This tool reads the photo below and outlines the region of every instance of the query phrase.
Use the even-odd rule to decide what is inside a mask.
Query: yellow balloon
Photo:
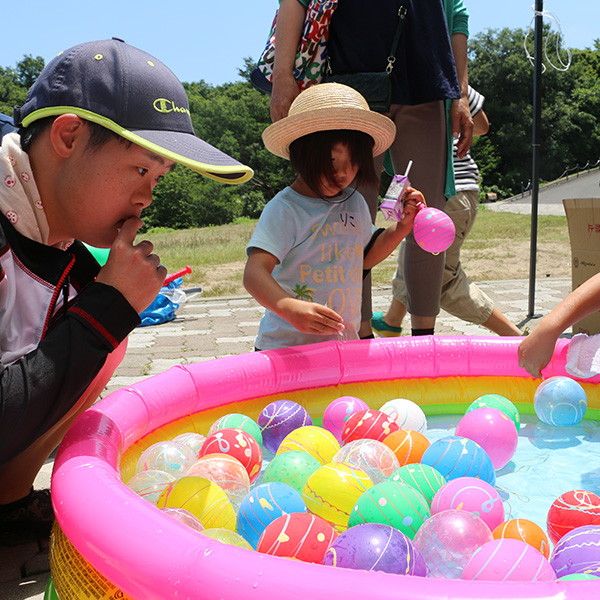
[[[157,508],[171,507],[184,508],[196,516],[201,522],[205,528],[224,528],[236,531],[236,517],[234,508],[226,493],[215,483],[203,477],[195,476],[186,476],[168,485],[158,498]]]
[[[302,451],[307,453],[314,457],[323,465],[331,462],[334,456],[340,449],[340,445],[332,433],[321,427],[311,425],[298,428],[289,433],[283,440],[278,449],[276,455],[289,451]]]
[[[350,513],[359,497],[368,489],[373,486],[371,479],[363,470],[347,463],[329,463],[316,470],[309,478],[303,489],[302,496],[309,511],[329,522],[339,532],[346,531]]]

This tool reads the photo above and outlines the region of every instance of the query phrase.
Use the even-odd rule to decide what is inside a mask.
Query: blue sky
[[[169,2],[127,0],[94,2],[66,0],[29,0],[26,10],[5,11],[0,66],[13,67],[27,54],[43,57],[47,62],[60,51],[81,42],[117,36],[157,57],[170,67],[181,80],[190,82],[203,79],[214,86],[238,79],[237,71],[246,56],[257,58],[264,45],[278,0],[176,0]],[[566,43],[571,48],[592,47],[594,39],[600,38],[600,0],[545,0],[542,7],[559,18]],[[470,26],[472,35],[490,28],[528,28],[532,19],[535,0],[464,0],[470,12]]]

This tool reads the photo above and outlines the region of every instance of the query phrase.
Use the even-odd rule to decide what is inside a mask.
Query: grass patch
[[[151,240],[169,274],[191,265],[192,273],[184,277],[184,287],[202,286],[206,296],[226,296],[246,293],[242,284],[242,276],[246,258],[245,249],[256,225],[256,220],[245,220],[233,224],[186,230],[149,232],[139,237]],[[529,215],[493,211],[481,204],[474,227],[464,244],[461,259],[468,274],[473,280],[527,278],[528,261],[522,257],[529,253],[531,220]],[[570,250],[566,216],[538,216],[538,254],[549,262],[540,267],[543,276],[565,276],[564,263],[570,264]],[[374,286],[389,286],[396,269],[396,251],[372,271]],[[377,225],[382,228],[391,225],[380,213],[377,218]],[[552,265],[560,263],[561,271],[557,271]]]

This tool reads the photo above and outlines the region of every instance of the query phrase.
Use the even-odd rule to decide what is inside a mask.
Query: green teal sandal
[[[395,327],[387,324],[384,320],[382,311],[373,313],[371,321],[372,330],[382,337],[397,337],[401,335],[402,329],[401,327]]]

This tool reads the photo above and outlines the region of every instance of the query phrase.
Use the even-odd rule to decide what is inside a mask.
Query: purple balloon
[[[600,576],[600,525],[587,525],[573,529],[562,537],[554,548],[549,561],[556,574],[560,578],[569,575],[583,573]]]
[[[312,425],[312,419],[304,407],[297,403],[289,400],[278,400],[267,405],[260,413],[257,422],[262,431],[263,441],[263,446],[270,452],[275,454],[284,438],[292,431],[300,427]]]
[[[426,576],[426,568],[424,560],[410,539],[400,531],[390,526],[377,523],[363,523],[349,528],[338,536],[327,550],[323,561],[324,565],[363,570],[382,571],[389,573],[408,575]]]

